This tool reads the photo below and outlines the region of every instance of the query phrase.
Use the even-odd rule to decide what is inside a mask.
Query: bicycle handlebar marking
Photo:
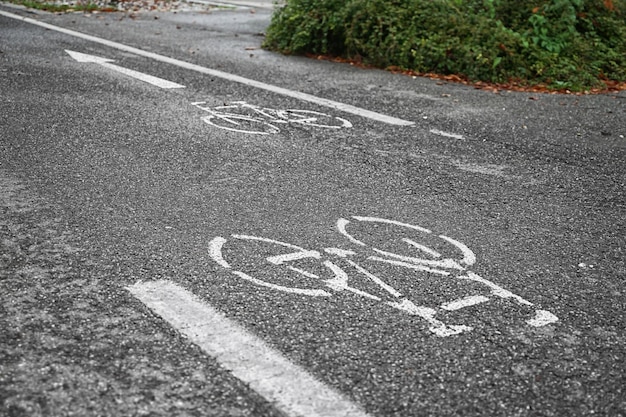
[[[521,306],[534,307],[533,303],[513,293],[467,269],[476,262],[476,256],[467,246],[456,240],[443,235],[435,235],[428,229],[392,220],[375,217],[353,216],[351,221],[340,217],[336,224],[337,231],[353,244],[373,251],[376,255],[364,256],[365,260],[404,268],[432,275],[437,275],[446,280],[456,280],[475,283],[488,290],[488,294],[468,295],[433,307],[416,305],[399,291],[351,258],[360,255],[357,251],[333,247],[325,248],[321,251],[306,249],[296,245],[268,238],[235,234],[230,236],[235,240],[252,241],[287,248],[290,252],[269,256],[264,259],[269,265],[285,267],[289,271],[327,288],[304,288],[277,284],[254,277],[245,272],[234,269],[224,257],[223,250],[228,240],[218,236],[209,241],[209,256],[219,265],[235,275],[256,285],[282,292],[313,297],[330,297],[333,293],[348,292],[367,299],[378,302],[411,315],[421,317],[428,325],[429,331],[438,336],[443,337],[461,334],[473,330],[471,326],[446,324],[435,316],[440,312],[452,312],[481,305],[490,301],[494,297],[506,300],[511,300]],[[444,258],[440,251],[405,237],[397,240],[420,255],[431,257],[427,259],[403,255],[369,245],[347,230],[352,221],[365,225],[378,224],[387,227],[396,227],[414,234],[422,234],[440,239],[461,255],[461,259]],[[363,276],[388,298],[393,299],[386,301],[380,296],[354,286],[344,264]],[[526,324],[535,327],[541,327],[559,321],[555,315],[545,310],[535,309],[533,318],[526,320]],[[313,262],[329,273],[332,278],[324,278],[319,275],[303,268],[301,261]],[[324,259],[324,254],[335,257],[335,260]],[[299,266],[289,265],[291,262]]]

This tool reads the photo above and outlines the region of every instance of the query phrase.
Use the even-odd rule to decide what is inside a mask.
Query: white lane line
[[[464,139],[464,136],[457,134],[447,132],[436,129],[431,129],[430,132],[431,133],[441,136],[451,138],[457,139],[461,140]]]
[[[164,89],[185,88],[185,86],[157,77],[113,64],[114,60],[68,50],[65,50],[68,54],[78,62],[83,63],[94,63],[106,68],[123,74]]]
[[[402,126],[413,126],[414,122],[396,118],[343,103],[314,96],[309,94],[291,90],[228,73],[212,69],[151,52],[94,36],[67,29],[4,11],[0,11],[0,15],[18,20],[89,41],[134,54],[204,74],[253,87],[327,107],[388,124]]]
[[[127,288],[132,294],[176,329],[214,358],[225,368],[231,371],[234,376],[240,379],[290,417],[368,417],[365,412],[338,392],[319,381],[303,369],[292,363],[271,347],[236,323],[183,288],[169,281],[164,280],[153,282],[139,282]]]

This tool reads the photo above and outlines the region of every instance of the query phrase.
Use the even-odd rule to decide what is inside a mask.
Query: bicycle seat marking
[[[524,321],[528,326],[539,327],[557,322],[558,318],[548,311],[536,308],[534,304],[469,270],[476,261],[476,256],[465,244],[446,236],[434,234],[431,230],[422,227],[383,218],[354,216],[350,219],[339,218],[335,228],[353,247],[349,249],[333,247],[314,250],[268,238],[241,234],[231,234],[232,244],[243,243],[274,246],[280,253],[263,258],[266,265],[284,268],[284,272],[270,275],[278,281],[277,277],[288,276],[287,282],[271,282],[265,277],[259,277],[233,267],[225,257],[224,247],[230,243],[228,239],[218,236],[210,241],[208,251],[211,259],[237,277],[269,290],[310,297],[331,297],[336,293],[347,292],[421,318],[427,323],[429,331],[440,337],[453,336],[471,331],[474,327],[460,324],[446,324],[437,316],[443,314],[467,308],[476,308],[480,305],[496,299],[508,300],[532,310],[532,317]],[[412,275],[426,276],[430,283],[469,283],[481,290],[479,294],[467,294],[455,299],[431,305],[416,305],[392,285],[370,271],[374,267],[385,265],[410,271]],[[373,241],[377,230],[399,230],[402,236],[390,235],[394,238],[388,244],[404,253],[393,252],[388,248],[381,248],[387,241]],[[453,258],[443,256],[440,248],[453,251],[457,256]],[[415,239],[416,236],[437,243],[437,247],[430,246]],[[301,285],[293,285],[294,277],[299,277]],[[361,281],[349,277],[356,272]],[[363,267],[363,262],[373,266]],[[304,280],[310,285],[303,285]]]
[[[284,110],[265,108],[242,101],[235,101],[224,105],[211,107],[205,102],[193,102],[192,105],[208,113],[202,120],[210,126],[230,131],[248,134],[263,135],[279,134],[281,125],[295,125],[303,127],[331,129],[338,129],[351,128],[352,124],[348,120],[323,113],[309,110],[302,110],[292,109]]]

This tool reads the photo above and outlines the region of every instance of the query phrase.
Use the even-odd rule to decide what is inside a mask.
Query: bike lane
[[[620,339],[604,324],[582,332],[572,319],[581,310],[569,312],[558,303],[562,279],[545,282],[544,275],[558,276],[574,266],[587,273],[582,261],[561,260],[563,250],[587,252],[589,248],[563,246],[560,239],[574,235],[533,214],[537,202],[525,213],[523,198],[518,196],[515,209],[500,201],[497,209],[507,214],[504,222],[478,202],[498,200],[485,195],[506,195],[511,181],[489,180],[486,184],[451,173],[441,168],[441,159],[416,156],[407,160],[393,147],[371,150],[362,147],[382,137],[371,124],[343,132],[296,128],[262,139],[234,132],[209,131],[199,115],[179,111],[193,94],[186,91],[164,94],[133,86],[131,90],[137,102],[153,101],[148,110],[108,92],[115,77],[93,93],[95,105],[106,97],[107,106],[95,107],[110,126],[124,126],[93,135],[63,123],[57,127],[41,124],[52,143],[65,138],[73,145],[59,151],[54,145],[32,152],[46,162],[36,169],[34,177],[56,190],[48,192],[63,201],[65,215],[81,227],[81,240],[101,250],[100,261],[119,265],[115,280],[121,287],[160,278],[176,282],[243,325],[286,356],[375,415],[430,414],[437,415],[519,413],[527,411],[526,393],[533,392],[537,397],[531,406],[554,413],[571,413],[575,405],[599,410],[601,406],[577,388],[582,379],[575,376],[592,370],[590,362],[608,377],[614,360],[609,356],[595,358],[589,352],[603,340],[614,347]],[[452,339],[431,333],[423,317],[392,309],[377,300],[344,289],[331,297],[310,297],[273,290],[234,274],[210,256],[210,243],[219,235],[232,244],[238,236],[253,236],[276,240],[320,253],[320,258],[294,260],[297,268],[330,281],[340,273],[321,261],[353,259],[345,251],[360,252],[361,246],[338,232],[337,220],[374,215],[420,226],[462,242],[478,254],[477,273],[554,312],[562,320],[550,326],[528,326],[523,309],[507,300],[450,310],[454,323],[475,327]],[[464,286],[429,271],[373,262],[369,257],[380,255],[370,250],[355,261],[358,265],[368,262],[367,270],[402,289],[402,293],[435,306],[460,299]],[[327,291],[327,284],[266,260],[284,254],[257,241],[257,246],[224,248],[224,257],[231,269],[292,287],[310,284],[310,288]],[[583,216],[563,197],[548,197],[544,203],[563,215]],[[392,226],[368,232],[381,244],[398,238]],[[601,392],[614,399],[620,393],[603,384],[590,385],[588,393]],[[41,130],[34,129],[23,147],[41,145]],[[362,291],[381,291],[371,279],[360,287]],[[73,88],[87,90],[88,81],[72,80]],[[426,134],[397,130],[390,134],[413,137]],[[437,244],[426,236],[428,250]],[[469,186],[475,187],[475,194],[464,193]],[[26,158],[13,148],[10,155]],[[86,111],[80,118],[93,121]],[[493,385],[502,388],[494,397]],[[60,160],[72,162],[58,167]],[[620,407],[616,399],[609,406]],[[563,236],[546,237],[557,232]]]

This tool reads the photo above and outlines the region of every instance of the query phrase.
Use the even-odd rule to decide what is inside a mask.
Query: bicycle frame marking
[[[291,271],[311,279],[319,280],[327,289],[318,289],[290,287],[269,282],[251,276],[244,272],[235,270],[224,258],[222,250],[227,239],[218,236],[209,241],[209,256],[218,264],[240,278],[269,289],[294,294],[317,297],[331,297],[333,292],[341,292],[346,291],[370,300],[382,302],[386,305],[412,315],[420,317],[428,323],[430,331],[441,338],[471,331],[473,327],[462,325],[449,325],[436,318],[438,311],[455,311],[476,306],[490,301],[492,297],[512,300],[520,305],[532,307],[534,304],[467,269],[476,262],[476,256],[467,246],[456,240],[443,235],[436,236],[449,244],[462,254],[462,260],[444,259],[438,251],[407,238],[400,239],[413,249],[435,259],[425,259],[401,255],[371,247],[377,255],[367,256],[366,260],[388,264],[453,279],[475,282],[487,288],[490,296],[482,295],[471,295],[443,303],[437,307],[421,306],[416,305],[399,291],[350,258],[358,254],[353,250],[337,248],[324,248],[323,252],[339,259],[393,298],[396,301],[385,301],[379,296],[349,285],[349,276],[345,269],[332,260],[323,258],[322,251],[310,250],[291,244],[272,239],[247,235],[232,234],[232,238],[238,240],[263,242],[290,249],[290,252],[265,258],[268,263],[278,266],[282,265]],[[362,223],[379,223],[397,226],[428,235],[433,235],[429,229],[383,218],[352,216],[353,220]],[[287,264],[304,259],[311,259],[320,263],[333,277],[325,280],[316,274]],[[557,317],[546,310],[536,309],[534,317],[526,321],[529,326],[540,327],[559,321]],[[368,245],[350,234],[346,228],[352,221],[341,218],[336,223],[337,231],[350,242],[360,247],[367,247]]]
[[[338,117],[334,117],[324,113],[308,110],[289,109],[285,110],[265,108],[242,101],[236,101],[221,106],[209,107],[205,101],[190,103],[209,114],[201,119],[209,125],[225,130],[241,133],[260,135],[269,135],[279,133],[280,129],[276,125],[296,124],[301,126],[332,129],[352,128],[352,123],[345,119]],[[331,124],[324,124],[318,120],[321,118],[328,119]],[[237,113],[241,110],[245,113]],[[249,125],[256,127],[245,127]]]

